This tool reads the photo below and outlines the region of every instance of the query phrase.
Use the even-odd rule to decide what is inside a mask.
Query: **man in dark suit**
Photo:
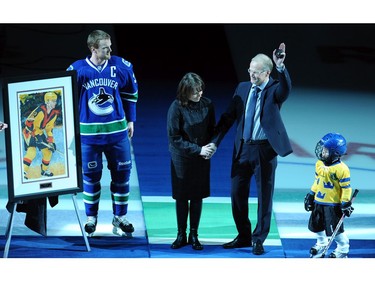
[[[278,49],[273,51],[273,60],[276,66],[278,77],[277,81],[270,76],[273,66],[272,59],[263,54],[258,54],[251,60],[249,70],[250,81],[239,83],[231,101],[225,113],[223,113],[217,125],[216,135],[212,141],[218,147],[221,141],[233,124],[237,121],[237,126],[233,154],[231,174],[231,192],[232,212],[238,233],[237,237],[232,241],[222,246],[227,249],[253,246],[252,254],[259,255],[264,253],[263,244],[270,231],[275,175],[277,164],[277,155],[284,157],[293,152],[280,112],[281,107],[288,97],[291,91],[291,80],[284,64],[286,55],[285,44],[281,43]],[[250,192],[250,182],[254,174],[257,187],[258,202],[257,219],[257,225],[252,233],[251,224],[248,215],[248,199]],[[253,109],[250,108],[253,103]]]

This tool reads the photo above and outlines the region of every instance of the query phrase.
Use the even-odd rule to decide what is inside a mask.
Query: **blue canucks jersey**
[[[136,118],[136,103],[138,99],[138,85],[133,70],[132,64],[121,57],[116,56],[113,56],[102,65],[97,66],[92,63],[89,58],[79,60],[70,65],[67,70],[77,70],[78,88],[80,92],[79,104],[80,126],[81,142],[87,144],[97,144],[101,145],[115,143],[127,137],[127,122],[135,122]]]

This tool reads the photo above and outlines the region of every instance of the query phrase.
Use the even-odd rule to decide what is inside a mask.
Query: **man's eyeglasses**
[[[250,75],[252,74],[257,75],[259,75],[263,73],[267,71],[266,70],[260,71],[256,71],[250,69],[250,68],[248,69],[247,70]]]

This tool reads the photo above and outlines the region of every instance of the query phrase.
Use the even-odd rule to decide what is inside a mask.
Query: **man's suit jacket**
[[[288,135],[281,117],[280,110],[283,103],[288,97],[291,91],[291,80],[286,67],[282,73],[278,72],[278,76],[279,80],[275,80],[270,77],[269,81],[263,90],[261,98],[261,105],[260,122],[270,144],[277,154],[284,157],[293,152]],[[217,125],[215,137],[211,140],[218,146],[235,121],[237,121],[237,127],[235,139],[233,155],[234,159],[238,157],[241,151],[243,143],[243,137],[244,115],[247,100],[249,96],[252,83],[250,81],[239,83],[236,89],[230,104],[225,113],[223,113]]]

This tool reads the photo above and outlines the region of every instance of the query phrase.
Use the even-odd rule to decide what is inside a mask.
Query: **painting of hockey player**
[[[26,152],[23,158],[23,173],[25,181],[65,174],[66,167],[65,162],[64,144],[64,140],[62,127],[61,108],[61,90],[33,94],[29,94],[20,96],[21,110],[23,128],[22,133],[24,141],[24,149]]]

